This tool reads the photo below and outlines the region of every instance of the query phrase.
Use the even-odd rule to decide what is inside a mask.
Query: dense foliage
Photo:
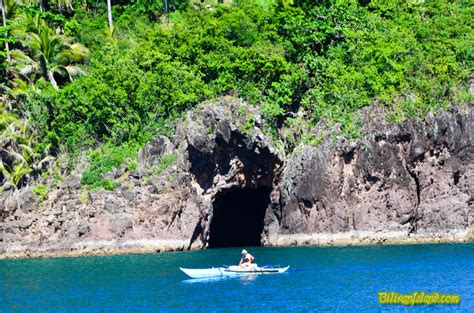
[[[350,137],[358,136],[358,119],[354,114],[359,109],[375,102],[384,104],[392,121],[422,116],[429,112],[468,100],[467,84],[472,74],[473,60],[472,2],[467,0],[387,0],[253,1],[249,0],[219,1],[179,1],[119,0],[113,4],[114,32],[107,31],[107,7],[105,2],[86,1],[56,2],[44,9],[3,0],[10,3],[8,23],[0,32],[2,43],[9,42],[11,61],[7,60],[6,44],[0,54],[1,88],[5,105],[2,114],[16,114],[23,119],[29,119],[40,144],[39,153],[64,151],[74,153],[107,142],[107,150],[126,144],[126,148],[117,148],[118,154],[106,168],[124,161],[142,143],[158,133],[169,134],[181,114],[201,101],[224,95],[237,95],[260,107],[269,132],[289,150],[297,140],[308,140],[304,125],[312,125],[323,117],[331,123],[340,123],[343,134]],[[96,185],[103,170],[90,169],[84,182],[89,185]],[[165,15],[165,1],[169,12]]]

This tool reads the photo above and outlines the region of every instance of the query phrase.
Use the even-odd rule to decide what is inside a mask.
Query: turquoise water
[[[370,311],[396,312],[401,311],[435,312],[440,311],[474,312],[474,243],[459,244],[396,246],[336,247],[249,248],[259,265],[291,265],[290,270],[285,274],[252,276],[198,281],[188,279],[177,267],[202,268],[237,263],[239,259],[240,248],[144,255],[0,261],[0,312],[32,312],[39,311],[57,312],[76,311],[82,312],[101,311],[184,311],[199,312],[230,311]],[[409,307],[377,304],[377,291],[395,291],[401,293],[409,293],[417,291],[448,293],[460,293],[461,305],[445,305]]]

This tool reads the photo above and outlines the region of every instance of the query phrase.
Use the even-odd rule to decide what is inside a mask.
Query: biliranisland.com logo
[[[414,292],[410,294],[401,294],[397,292],[378,292],[378,300],[380,304],[419,305],[449,304],[460,304],[461,298],[459,294],[443,294],[435,292],[431,293],[426,293],[423,291],[421,292]]]

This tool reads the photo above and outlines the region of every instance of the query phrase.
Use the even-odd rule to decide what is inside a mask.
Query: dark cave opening
[[[271,188],[261,188],[233,188],[225,190],[216,195],[213,206],[213,215],[210,227],[209,248],[250,246],[261,246],[261,237],[263,230],[265,213],[270,201],[270,196]]]

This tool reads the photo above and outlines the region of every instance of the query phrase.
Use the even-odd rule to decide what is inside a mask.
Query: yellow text
[[[461,300],[460,294],[443,294],[435,292],[431,293],[432,294],[423,292],[414,292],[410,294],[401,294],[397,292],[378,292],[378,300],[380,304],[388,304],[411,305],[423,305],[446,304],[459,304]]]

